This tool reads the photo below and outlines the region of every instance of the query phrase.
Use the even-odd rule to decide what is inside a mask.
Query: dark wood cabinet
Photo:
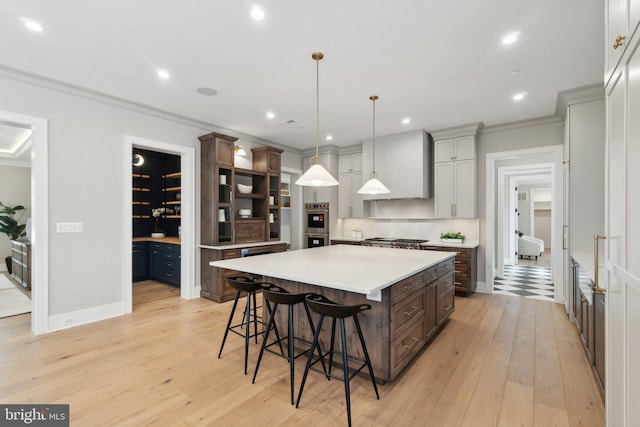
[[[594,312],[594,347],[593,351],[594,367],[594,371],[601,393],[604,399],[605,371],[605,295],[601,293],[596,293],[594,296],[594,304],[593,308]]]
[[[215,261],[238,258],[242,255],[243,247],[237,247],[225,249],[217,249],[201,248],[201,291],[200,296],[217,302],[224,302],[233,299],[236,291],[228,286],[226,279],[232,276],[240,276],[261,279],[261,277],[232,270],[219,268],[210,266],[210,262]],[[265,251],[272,252],[284,252],[287,244],[281,243],[265,246]]]
[[[590,275],[577,263],[573,261],[572,268],[574,299],[574,315],[578,336],[600,390],[601,395],[604,400],[605,377],[605,294],[594,290],[593,281]]]
[[[31,244],[29,241],[15,240],[11,240],[11,247],[12,277],[18,281],[24,288],[31,289]]]
[[[267,146],[252,149],[253,156],[252,169],[236,168],[234,164],[234,146],[236,138],[214,132],[200,137],[201,145],[201,245],[214,246],[222,244],[246,243],[279,240],[281,236],[280,223],[280,171],[282,150]],[[251,187],[250,192],[240,192],[238,185]],[[240,215],[241,209],[251,212],[246,215]]]
[[[420,248],[424,250],[432,250],[452,252],[456,252],[454,275],[455,292],[467,296],[476,290],[477,284],[477,248],[446,247],[431,245],[424,245]]]

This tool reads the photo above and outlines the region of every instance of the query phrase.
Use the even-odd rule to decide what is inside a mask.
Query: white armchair
[[[527,256],[530,257],[535,257],[536,260],[544,251],[544,241],[540,239],[530,236],[524,235],[518,238],[518,253],[519,257]]]

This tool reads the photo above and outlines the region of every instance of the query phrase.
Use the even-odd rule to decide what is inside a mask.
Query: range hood
[[[433,173],[431,165],[432,141],[431,137],[425,130],[417,130],[408,132],[376,138],[376,170],[378,179],[384,183],[391,192],[387,194],[362,195],[364,200],[418,199],[427,199],[431,197],[432,189],[432,179]],[[364,140],[363,145],[363,177],[369,177],[371,170],[373,149],[372,140]]]

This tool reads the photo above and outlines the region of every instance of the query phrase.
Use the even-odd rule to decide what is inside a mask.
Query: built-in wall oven
[[[304,231],[305,239],[304,244],[305,248],[309,248],[329,245],[329,230],[330,226],[329,221],[329,203],[308,203],[304,205]]]

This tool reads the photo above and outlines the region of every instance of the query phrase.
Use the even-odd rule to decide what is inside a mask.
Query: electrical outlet
[[[83,232],[83,223],[79,222],[71,223],[64,223],[60,222],[62,223],[56,223],[56,232],[59,233],[78,233]]]

